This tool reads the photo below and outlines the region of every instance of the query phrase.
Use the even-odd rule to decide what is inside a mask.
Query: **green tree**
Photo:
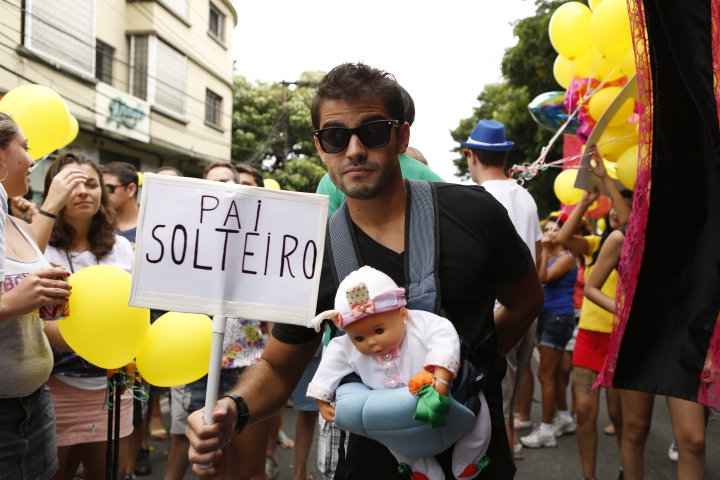
[[[283,189],[308,192],[314,192],[326,169],[320,160],[314,145],[310,108],[316,85],[325,73],[316,71],[303,73],[298,81],[293,83],[284,83],[249,82],[244,76],[236,76],[233,103],[232,161],[240,163],[246,163],[261,169],[266,177],[276,179]]]
[[[531,100],[544,92],[560,90],[553,76],[553,63],[557,55],[550,42],[548,35],[548,25],[553,12],[568,0],[536,0],[536,12],[534,16],[519,20],[514,24],[514,34],[518,40],[516,45],[506,50],[500,67],[505,80],[501,83],[487,85],[478,97],[479,104],[470,118],[463,119],[451,134],[456,142],[466,141],[470,133],[480,119],[495,119],[505,124],[508,139],[516,143],[508,155],[507,167],[529,163],[537,159],[554,134],[533,121],[527,107]],[[524,184],[536,201],[541,218],[560,206],[553,192],[552,185],[560,169],[548,169]],[[559,138],[546,157],[547,162],[562,158],[562,138]],[[454,160],[460,174],[468,179],[467,161],[461,155],[462,146],[455,149],[460,157]]]

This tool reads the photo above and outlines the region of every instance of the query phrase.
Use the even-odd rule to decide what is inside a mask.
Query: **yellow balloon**
[[[631,36],[630,23],[626,0],[604,0],[601,4],[596,6],[592,15],[590,26],[590,31],[592,42],[602,54],[608,56],[616,53],[620,51],[624,52],[632,43]]]
[[[590,48],[593,52],[592,68],[591,68],[593,77],[601,81],[609,82],[621,78],[624,74],[620,67],[620,63],[624,54],[623,51],[608,55],[604,55],[594,48]]]
[[[603,162],[606,170],[609,176],[614,179],[618,179],[617,174],[617,163],[615,162],[611,162],[607,160],[603,159]]]
[[[583,190],[575,188],[574,184],[577,178],[578,170],[573,168],[571,168],[563,171],[557,176],[554,182],[554,191],[557,198],[563,203],[567,205],[573,205],[578,203],[582,198]]]
[[[606,87],[594,93],[591,97],[588,103],[589,114],[594,120],[598,121],[622,89],[619,87]],[[623,104],[609,122],[609,126],[617,126],[625,123],[633,112],[635,107],[635,99],[629,98]]]
[[[590,24],[592,13],[586,5],[578,2],[569,2],[560,6],[552,15],[549,25],[549,34],[552,45],[559,54],[567,58],[572,60],[584,54],[591,44],[590,29]]]
[[[573,61],[574,71],[574,78],[587,78],[591,76],[592,62],[594,55],[595,49],[591,47],[583,54],[577,58]]]
[[[620,67],[624,74],[629,78],[636,74],[636,66],[634,50],[630,46],[623,55],[623,56],[620,62]]]
[[[58,148],[60,149],[65,147],[75,140],[79,132],[79,124],[77,119],[72,115],[69,116],[70,126],[68,134],[61,144]]]
[[[148,309],[127,306],[130,291],[131,275],[118,267],[106,265],[97,265],[84,268],[70,276],[68,281],[73,288],[69,301],[69,316],[57,323],[63,337],[76,353],[88,361],[102,368],[109,369],[120,368],[134,359],[140,349],[149,327],[150,313]]]
[[[279,184],[276,180],[268,178],[264,178],[264,187],[272,189],[281,190],[281,188]]]
[[[554,77],[557,82],[562,88],[566,89],[568,88],[573,77],[573,61],[566,58],[561,55],[558,55],[553,66],[553,71]]]
[[[67,136],[70,128],[70,114],[67,106],[62,97],[48,87],[33,84],[17,87],[9,91],[0,101],[0,111],[10,115],[21,129],[28,140],[30,155],[35,161],[58,149]]]
[[[618,165],[617,169],[618,179],[625,187],[631,190],[634,190],[635,184],[637,177],[638,155],[638,146],[636,145],[629,148],[622,154],[618,160]]]
[[[137,367],[142,377],[153,385],[164,387],[176,386],[188,384],[201,378],[208,373],[212,339],[212,320],[206,315],[171,312],[167,312],[153,323],[137,356]]]
[[[621,154],[630,147],[638,144],[638,136],[636,126],[630,123],[625,122],[617,126],[613,126],[607,127],[600,137],[598,144],[598,148],[601,155],[604,159],[613,162],[617,162]]]
[[[607,227],[606,222],[604,218],[601,218],[597,220],[596,225],[596,229],[600,232],[604,232]]]
[[[600,3],[602,3],[603,0],[589,0],[589,2],[588,2],[591,9],[592,10],[594,11]]]

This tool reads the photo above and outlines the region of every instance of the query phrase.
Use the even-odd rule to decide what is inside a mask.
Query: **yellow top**
[[[579,323],[579,327],[583,329],[603,333],[611,333],[612,331],[614,314],[602,308],[584,296]],[[596,235],[590,235],[584,237],[588,242],[588,255],[585,256],[587,265],[584,272],[585,280],[587,280],[594,266],[589,264],[592,262],[592,255],[599,249],[601,237]],[[618,275],[617,269],[613,269],[602,287],[601,291],[614,300],[616,294]]]

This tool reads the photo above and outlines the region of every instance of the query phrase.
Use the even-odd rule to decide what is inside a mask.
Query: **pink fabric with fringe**
[[[596,386],[612,387],[618,354],[635,292],[635,284],[640,270],[645,241],[644,233],[646,229],[650,200],[653,119],[652,82],[650,60],[648,53],[648,40],[645,34],[645,20],[643,10],[643,0],[627,0],[636,62],[640,110],[639,152],[637,177],[633,202],[633,208],[627,228],[620,264],[618,268],[619,276],[618,291],[625,294],[616,294],[617,313],[605,364],[597,379]]]
[[[701,377],[700,388],[698,394],[698,402],[713,409],[720,411],[720,316],[719,314],[715,327]],[[720,0],[711,0],[712,32],[712,50],[714,85],[714,92],[718,116],[720,120],[720,33],[719,29],[720,21]]]
[[[620,348],[629,315],[631,310],[645,246],[645,232],[647,224],[650,201],[652,148],[653,142],[653,91],[650,60],[644,13],[644,0],[628,0],[628,6],[636,61],[639,92],[640,120],[638,170],[634,196],[633,208],[626,233],[621,260],[618,269],[620,278],[618,288],[616,316],[608,353],[603,369],[599,375],[595,386],[612,387]],[[701,378],[700,388],[698,394],[698,403],[720,410],[720,315],[711,340]],[[720,23],[720,0],[711,0],[712,21],[712,48],[716,108],[720,119],[720,33],[717,28]]]

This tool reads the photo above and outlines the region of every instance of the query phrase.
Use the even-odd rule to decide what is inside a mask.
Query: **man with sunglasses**
[[[407,151],[398,156],[399,162],[403,177],[418,180],[427,180],[435,182],[443,182],[443,179],[439,176],[427,166],[427,161],[422,155],[420,151],[412,147],[408,147]],[[329,174],[325,174],[319,183],[316,193],[330,196],[328,216],[332,215],[345,200],[345,195],[335,185],[330,178]],[[407,91],[401,87],[405,109],[405,121],[412,127],[415,117],[415,108],[413,99]]]
[[[507,209],[510,218],[518,233],[533,254],[533,260],[536,265],[542,249],[541,245],[542,233],[540,227],[536,203],[528,191],[506,175],[504,170],[509,151],[515,143],[506,139],[505,127],[502,123],[494,120],[480,120],[466,142],[460,142],[464,149],[463,154],[467,161],[472,180],[483,187]],[[523,457],[522,446],[515,433],[513,409],[519,387],[534,346],[537,323],[534,321],[528,331],[518,344],[507,353],[508,368],[502,383],[503,397],[503,410],[507,432],[513,448],[512,453],[514,458],[519,459]],[[566,432],[574,431],[574,422],[571,417],[563,423]],[[569,412],[563,412],[567,417]]]
[[[103,179],[110,199],[115,208],[117,219],[118,234],[128,239],[131,243],[135,243],[139,211],[137,199],[137,195],[139,186],[138,174],[136,168],[131,164],[124,162],[112,162],[102,167]]]
[[[477,478],[512,479],[515,471],[510,455],[502,417],[500,382],[505,370],[503,350],[510,350],[525,332],[542,307],[542,290],[528,249],[518,236],[502,206],[481,188],[449,184],[436,184],[436,209],[429,203],[418,215],[435,214],[439,239],[436,271],[429,274],[438,279],[437,291],[442,293],[441,307],[471,349],[483,343],[487,348],[487,380],[484,392],[488,402],[492,426],[492,436],[487,455],[491,460]],[[398,156],[408,147],[410,128],[405,119],[404,105],[399,85],[388,73],[360,64],[343,64],[333,69],[320,83],[311,111],[315,131],[315,143],[334,183],[347,197],[346,204],[334,215],[347,214],[359,262],[382,270],[399,284],[406,285],[406,244],[406,219],[413,221],[407,208],[409,191],[398,165]],[[214,475],[212,467],[206,470],[197,464],[207,464],[219,455],[218,448],[227,441],[232,430],[256,422],[281,408],[319,345],[322,336],[311,329],[277,323],[261,361],[247,370],[228,397],[220,399],[213,413],[217,423],[211,426],[205,425],[201,411],[190,417],[188,434],[191,444],[189,458],[195,465],[193,471],[203,477]],[[406,479],[405,475],[398,472],[398,463],[387,448],[367,438],[350,434],[347,457],[341,459],[335,478],[352,479]],[[317,309],[321,312],[333,308],[336,287],[331,256],[343,254],[326,245]],[[438,457],[448,479],[455,477],[450,469],[450,452],[446,451]],[[501,299],[503,306],[492,316],[495,297]],[[330,237],[334,234],[331,217]]]

